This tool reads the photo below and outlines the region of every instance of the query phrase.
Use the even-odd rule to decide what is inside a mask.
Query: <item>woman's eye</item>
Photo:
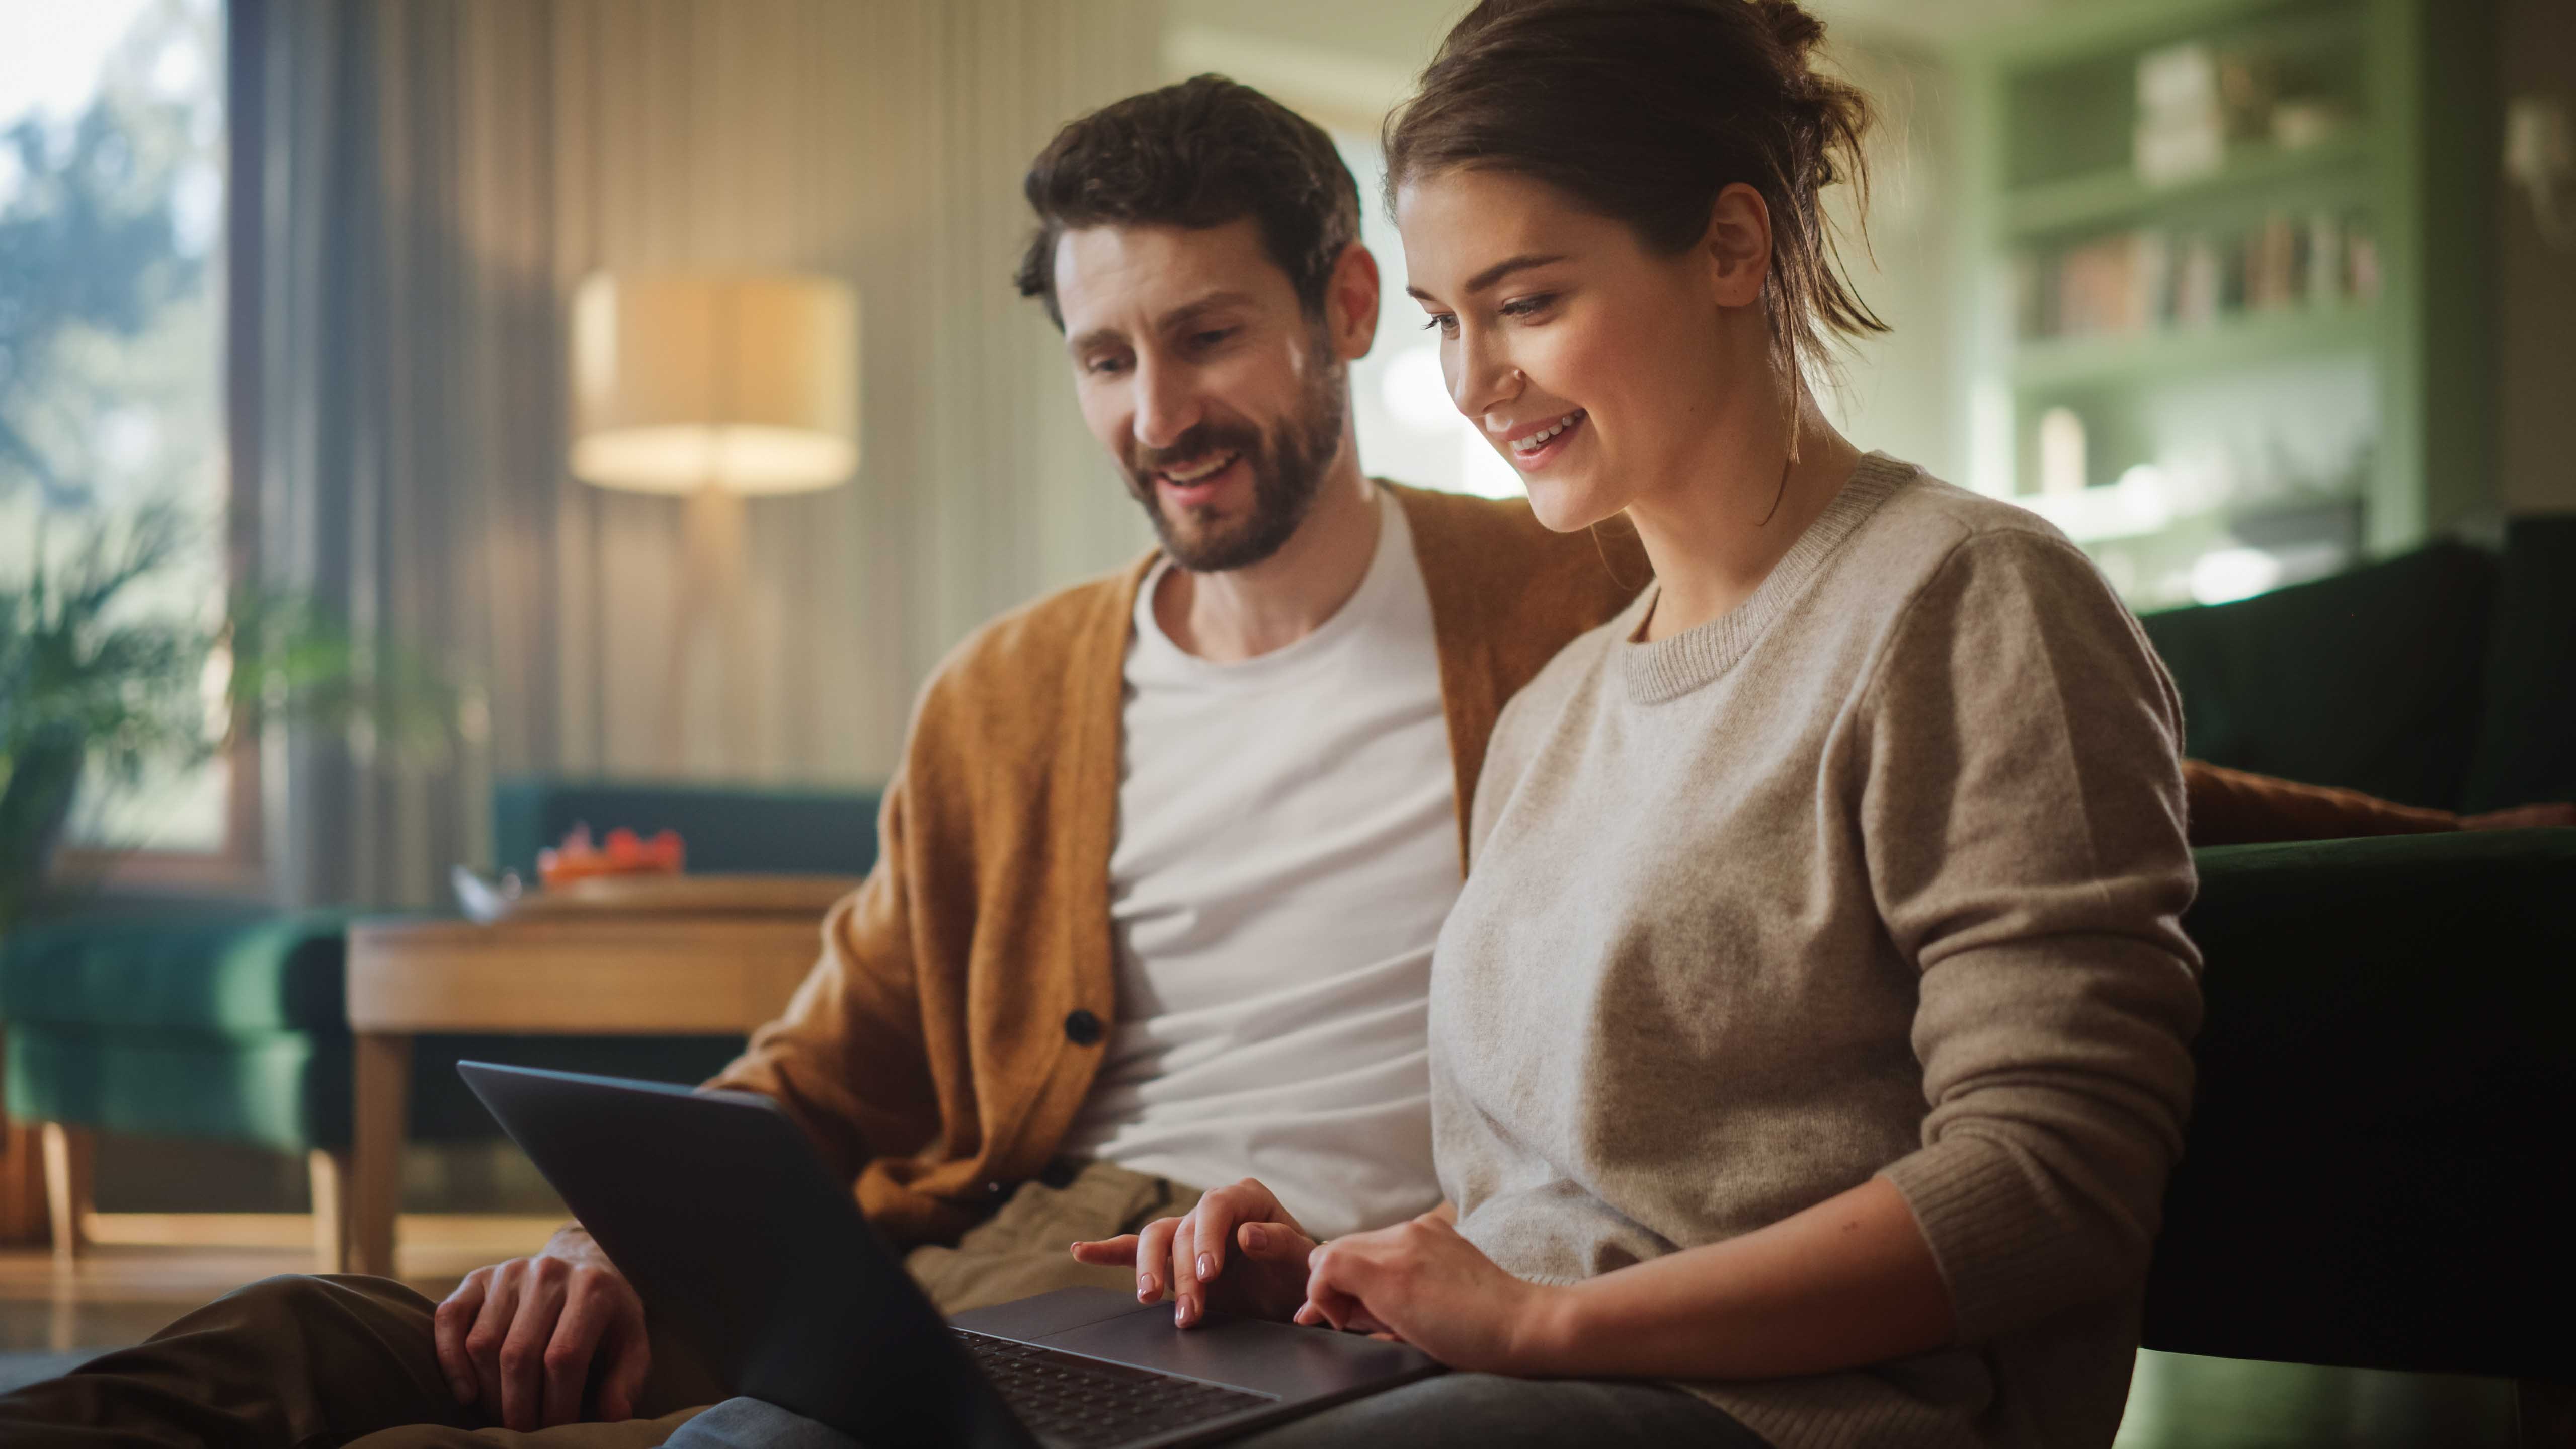
[[[1537,296],[1514,299],[1503,304],[1498,310],[1502,315],[1524,319],[1543,313],[1556,299],[1550,294],[1542,294]]]
[[[1434,314],[1424,323],[1424,330],[1436,330],[1446,337],[1455,335],[1457,324],[1455,316],[1451,314]]]

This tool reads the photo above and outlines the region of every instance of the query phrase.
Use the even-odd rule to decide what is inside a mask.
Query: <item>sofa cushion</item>
[[[150,1030],[103,1031],[79,1026],[11,1021],[6,1028],[5,1088],[8,1114],[16,1120],[58,1122],[112,1132],[244,1142],[290,1152],[346,1143],[351,1074],[349,1037],[298,1032],[235,1033],[225,1036]]]
[[[2576,830],[2463,833],[2200,850],[2201,893],[2185,924],[2205,955],[2206,1022],[2193,1048],[2201,1071],[2185,1155],[2172,1180],[2144,1310],[2146,1346],[2177,1352],[2406,1370],[2561,1376],[2576,1359],[2576,1240],[2564,1228],[2576,1205],[2576,1050]]]
[[[222,1036],[183,1031],[10,1022],[5,1033],[5,1104],[15,1120],[59,1122],[108,1132],[243,1142],[289,1152],[348,1146],[352,1135],[352,1041],[347,1032],[233,1032]],[[706,1080],[743,1048],[742,1037],[423,1036],[415,1039],[405,1137],[414,1142],[472,1142],[504,1135],[454,1070],[460,1058],[691,1084]]]
[[[353,913],[340,911],[280,912],[240,904],[100,904],[16,927],[0,945],[0,1021],[78,1026],[165,1029],[256,1037],[280,1031],[345,1029],[345,926]]]
[[[2576,801],[2576,516],[2522,517],[2510,522],[2497,586],[2495,625],[2483,675],[2481,719],[2463,809],[2481,811],[2539,802]]]
[[[2342,575],[2236,603],[2152,613],[2141,620],[2182,693],[2187,753],[2215,764],[2364,792],[2411,805],[2457,810],[2461,803],[2481,708],[2478,684],[2486,649],[2496,566],[2488,554],[2446,543]]]

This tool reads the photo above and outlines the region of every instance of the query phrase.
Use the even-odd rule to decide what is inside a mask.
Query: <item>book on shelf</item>
[[[2374,301],[2381,283],[2377,243],[2368,218],[2360,213],[2274,210],[2249,226],[2224,229],[2139,228],[2100,234],[2052,248],[2024,250],[2012,262],[2018,335],[2030,340],[2139,336],[2160,330],[2209,325],[2239,314]]]

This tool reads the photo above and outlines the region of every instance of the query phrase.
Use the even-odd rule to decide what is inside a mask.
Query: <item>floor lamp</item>
[[[836,279],[789,273],[636,270],[593,272],[576,291],[571,332],[576,417],[569,463],[575,476],[603,487],[684,496],[688,507],[684,564],[670,634],[662,742],[665,767],[682,765],[691,667],[702,635],[711,635],[725,667],[723,742],[729,763],[740,763],[757,709],[748,677],[752,648],[742,598],[744,500],[750,496],[809,491],[838,485],[853,475],[859,459],[858,306],[854,290]]]

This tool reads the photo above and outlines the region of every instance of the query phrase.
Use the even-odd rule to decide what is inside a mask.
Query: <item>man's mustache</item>
[[[1160,448],[1138,447],[1132,457],[1130,467],[1139,479],[1146,479],[1175,465],[1193,463],[1229,450],[1257,457],[1261,441],[1258,431],[1240,424],[1202,424],[1190,428],[1171,444]]]

